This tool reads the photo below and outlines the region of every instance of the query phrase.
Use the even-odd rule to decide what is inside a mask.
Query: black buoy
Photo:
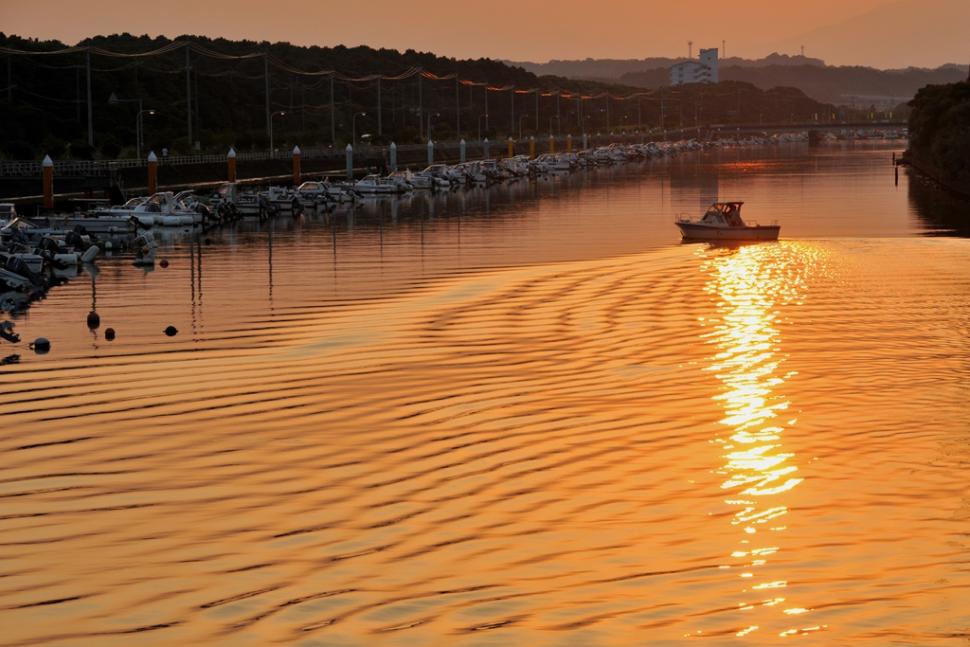
[[[51,347],[51,343],[48,339],[43,337],[40,337],[30,344],[30,347],[38,354],[45,354],[49,352]]]
[[[169,265],[169,261],[168,263],[167,259],[162,259],[159,264],[163,268],[167,268]]]
[[[176,336],[178,332],[178,331],[174,326],[170,325],[169,326],[165,328],[164,332],[167,336],[172,337]]]
[[[87,316],[87,325],[89,329],[94,330],[100,327],[100,317],[97,312],[92,310]]]
[[[109,327],[104,332],[104,337],[106,341],[114,341],[116,334],[114,329]]]

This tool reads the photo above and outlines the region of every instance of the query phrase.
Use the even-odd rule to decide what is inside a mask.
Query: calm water
[[[571,645],[785,644],[968,645],[970,615],[970,239],[942,235],[967,223],[968,210],[903,177],[895,188],[887,147],[728,151],[435,198],[373,203],[357,212],[211,233],[209,241],[168,243],[169,267],[146,273],[123,260],[101,260],[96,281],[84,273],[34,307],[17,325],[23,337],[50,336],[54,351],[0,369],[0,452],[0,644]],[[679,244],[674,216],[699,211],[714,198],[747,200],[749,219],[781,222],[784,242],[731,249]],[[83,320],[93,305],[102,316],[102,330],[89,332]],[[102,340],[107,325],[119,331],[116,342]],[[172,339],[160,332],[171,323],[181,331]]]

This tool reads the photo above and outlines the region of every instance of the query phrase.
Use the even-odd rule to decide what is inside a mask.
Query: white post
[[[392,142],[389,147],[389,167],[392,172],[397,170],[397,148],[396,143]]]
[[[433,164],[434,160],[434,145],[433,141],[429,138],[427,146],[427,160],[429,166]]]
[[[460,163],[466,163],[466,143],[464,139],[461,139],[459,144],[460,158]]]
[[[354,176],[353,169],[353,146],[348,143],[345,150],[346,154],[346,170],[347,178],[352,180]]]
[[[489,141],[487,137],[483,140],[483,159],[488,159],[489,157]]]

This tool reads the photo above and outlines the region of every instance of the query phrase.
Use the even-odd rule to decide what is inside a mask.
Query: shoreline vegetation
[[[555,131],[560,135],[747,123],[788,123],[860,116],[810,98],[796,88],[780,87],[764,90],[747,83],[699,84],[649,91],[627,85],[542,76],[492,59],[460,60],[424,52],[339,46],[322,47],[184,36],[173,39],[125,34],[87,38],[67,53],[50,54],[68,47],[63,43],[0,34],[0,66],[9,81],[0,96],[0,123],[5,124],[0,159],[38,159],[47,153],[56,159],[112,159],[134,157],[138,124],[142,124],[143,149],[177,153],[265,150],[269,144],[269,121],[279,147],[347,144],[354,130],[376,144],[417,143],[432,139],[536,137]],[[88,113],[88,56],[90,60],[90,119]],[[88,140],[88,122],[93,123],[93,146]]]
[[[932,85],[922,88],[910,103],[912,110],[909,123],[909,148],[904,159],[916,170],[966,198],[970,198],[970,79],[964,82],[942,85]]]

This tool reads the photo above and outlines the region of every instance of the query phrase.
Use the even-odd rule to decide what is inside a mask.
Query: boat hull
[[[684,240],[693,241],[720,241],[724,240],[739,241],[773,241],[779,239],[780,225],[761,226],[731,227],[723,227],[692,223],[678,222],[677,225],[680,229]]]

